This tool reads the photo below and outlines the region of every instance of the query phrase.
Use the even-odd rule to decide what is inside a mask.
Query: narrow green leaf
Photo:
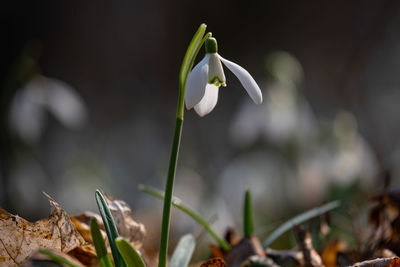
[[[100,191],[101,190],[96,190],[95,195],[100,214],[103,220],[104,225],[110,245],[112,253],[114,260],[115,266],[120,267],[126,266],[125,265],[123,260],[122,260],[115,243],[115,239],[119,236],[113,217],[110,211],[106,201],[103,195]]]
[[[247,189],[245,194],[244,209],[244,218],[243,222],[244,228],[244,236],[246,237],[250,237],[253,233],[253,228],[252,211],[251,194],[249,189]]]
[[[51,251],[44,249],[39,249],[39,252],[49,257],[54,261],[62,265],[66,265],[70,267],[82,267],[79,265],[77,265],[73,263],[67,259],[61,256],[51,252]]]
[[[228,251],[230,249],[230,245],[214,231],[212,227],[199,215],[194,211],[183,203],[179,198],[173,197],[172,201],[172,205],[174,206],[185,213],[193,219],[198,223],[203,226],[205,230],[209,232],[210,236],[211,235],[224,251]],[[143,192],[147,193],[158,198],[162,200],[164,199],[164,193],[161,191],[152,187],[147,186],[143,185],[139,185],[139,190]]]
[[[196,245],[195,240],[192,234],[187,234],[182,237],[179,241],[172,255],[170,262],[168,266],[171,267],[187,267],[189,263]]]
[[[300,224],[312,218],[334,209],[340,206],[340,201],[333,201],[326,204],[316,208],[310,210],[300,214],[287,221],[271,233],[263,243],[263,248],[265,249],[269,247],[274,241],[284,233],[295,226]]]
[[[127,265],[127,267],[146,267],[140,255],[132,245],[122,237],[117,237],[115,241],[118,249],[123,258]]]
[[[113,267],[111,259],[107,252],[107,251],[103,238],[101,234],[100,229],[97,219],[92,217],[90,225],[91,234],[92,238],[100,264],[101,267]]]

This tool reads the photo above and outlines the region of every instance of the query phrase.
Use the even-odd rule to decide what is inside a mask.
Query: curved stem
[[[184,109],[184,99],[186,87],[186,84],[189,73],[193,66],[195,59],[206,39],[212,36],[212,32],[208,32],[201,40],[198,44],[198,46],[194,49],[193,50],[193,57],[189,58],[187,64],[188,62],[188,68],[185,67],[185,61],[182,65],[180,73],[179,86],[180,90],[179,91],[178,101],[177,112],[177,118],[179,118],[183,119]],[[187,57],[185,57],[184,62],[186,58]],[[194,41],[194,37],[193,40],[191,41]],[[190,45],[189,48],[190,50]]]
[[[185,88],[187,79],[196,57],[201,47],[205,40],[203,37],[206,29],[206,24],[201,24],[191,41],[185,55],[181,68],[179,78],[179,90],[176,121],[173,142],[171,152],[167,179],[165,191],[165,196],[163,208],[162,223],[158,267],[166,267],[168,248],[168,243],[170,220],[170,215],[172,196],[177,163],[182,130],[183,125],[184,105]]]

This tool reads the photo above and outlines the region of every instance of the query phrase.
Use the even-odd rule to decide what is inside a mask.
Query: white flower
[[[206,51],[205,57],[193,68],[188,77],[185,96],[185,101],[187,109],[194,108],[198,115],[205,116],[213,110],[218,100],[218,91],[220,86],[226,86],[225,81],[226,81],[221,62],[235,74],[253,101],[257,104],[261,104],[263,100],[260,88],[250,74],[243,68],[237,64],[223,58],[217,52],[217,44],[215,38],[208,38],[205,43]]]

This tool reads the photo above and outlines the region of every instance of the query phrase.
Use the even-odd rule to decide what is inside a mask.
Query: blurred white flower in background
[[[293,139],[302,140],[309,138],[313,138],[316,129],[317,123],[309,105],[305,99],[299,95],[297,86],[303,82],[303,70],[299,62],[292,56],[285,52],[277,52],[266,58],[267,71],[274,77],[274,81],[267,81],[264,92],[265,98],[264,104],[260,107],[255,108],[246,101],[242,105],[231,125],[230,134],[231,139],[236,146],[246,146],[259,138],[264,138],[265,140],[283,144]]]
[[[283,195],[282,186],[282,178],[285,174],[283,173],[287,167],[285,162],[280,160],[274,153],[270,153],[263,151],[256,151],[249,153],[243,153],[231,161],[226,167],[217,180],[217,184],[220,195],[229,207],[229,211],[233,213],[235,218],[241,218],[242,209],[237,207],[242,207],[244,196],[246,189],[250,189],[252,194],[253,204],[258,211],[256,216],[261,216],[271,210],[275,210],[276,215],[284,210],[279,208],[285,203],[281,200]]]
[[[9,125],[11,131],[27,145],[36,145],[46,131],[47,122],[50,114],[67,129],[76,129],[83,126],[87,120],[88,114],[85,104],[74,88],[61,81],[36,74],[16,91],[9,110]],[[91,181],[90,191],[93,191],[95,181],[88,175],[63,178],[64,172],[68,173],[70,168],[75,165],[70,156],[77,151],[70,140],[63,139],[63,141],[52,145],[52,151],[61,150],[62,157],[55,152],[50,158],[44,160],[34,152],[26,153],[30,149],[14,150],[17,155],[10,176],[10,182],[5,188],[14,194],[10,195],[15,206],[23,209],[32,210],[30,216],[37,217],[35,206],[39,207],[46,203],[46,199],[40,197],[39,192],[44,191],[50,192],[59,191],[58,198],[76,201],[76,197],[70,195],[80,196],[79,200],[85,199],[81,193],[89,186],[83,187]],[[78,181],[77,177],[84,177],[86,182],[82,184],[82,178]],[[70,165],[64,169],[63,164],[68,161]],[[71,186],[62,186],[66,180]],[[72,186],[75,180],[80,186]],[[53,169],[46,167],[46,164],[53,166]],[[46,140],[47,145],[52,141]]]
[[[299,89],[303,81],[303,71],[298,61],[288,53],[278,51],[267,58],[267,68],[273,79],[267,82],[264,90],[265,100],[261,108],[256,108],[247,101],[244,102],[232,122],[230,128],[230,138],[235,145],[243,149],[261,141],[265,144],[264,152],[260,152],[258,157],[251,162],[265,162],[258,166],[251,163],[251,172],[244,173],[238,169],[234,171],[229,171],[233,167],[229,166],[222,176],[221,181],[226,184],[228,179],[223,178],[229,172],[229,179],[234,181],[244,179],[248,182],[253,179],[259,180],[264,178],[264,187],[254,187],[254,191],[265,190],[264,199],[266,203],[270,201],[284,203],[284,199],[290,199],[293,204],[307,206],[319,204],[323,199],[332,185],[348,186],[358,180],[364,189],[372,186],[372,179],[378,171],[377,161],[373,152],[358,130],[356,119],[351,113],[344,111],[339,112],[332,120],[322,121],[316,118],[309,104]],[[266,170],[264,166],[280,166],[281,171],[271,176],[271,170]],[[231,187],[239,187],[230,191],[245,190],[240,183],[230,183]],[[270,181],[277,179],[283,181],[277,184]],[[255,156],[245,153],[243,158]],[[277,190],[283,194],[275,194]],[[279,191],[275,186],[281,187]],[[262,184],[258,180],[256,184]],[[273,186],[274,192],[270,191]]]
[[[350,112],[343,111],[338,113],[338,114],[334,120],[333,125],[334,135],[337,142],[337,150],[334,154],[334,159],[331,164],[332,170],[332,176],[335,182],[345,184],[354,177],[362,178],[362,185],[371,185],[373,175],[378,172],[378,168],[375,157],[370,147],[363,137],[359,133],[356,119]]]
[[[10,126],[22,140],[28,143],[34,143],[38,141],[44,130],[47,117],[46,112],[51,114],[66,127],[72,129],[80,127],[86,122],[87,116],[87,109],[82,99],[71,86],[59,80],[50,78],[41,75],[37,75],[26,84],[22,88],[18,90],[12,102],[10,113]]]
[[[279,144],[283,144],[294,139],[299,140],[297,141],[313,138],[315,134],[317,123],[313,113],[307,102],[303,99],[297,99],[293,92],[294,90],[291,86],[278,83],[269,83],[266,90],[264,90],[265,102],[261,107],[256,107],[247,101],[243,103],[235,117],[230,127],[230,138],[234,144],[240,147],[244,147],[261,138],[269,142],[273,142]]]

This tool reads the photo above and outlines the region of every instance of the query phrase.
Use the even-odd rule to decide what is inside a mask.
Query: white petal
[[[46,91],[47,99],[47,107],[52,114],[62,123],[66,126],[70,128],[78,128],[84,125],[87,119],[88,115],[87,109],[82,99],[76,92],[74,88],[62,81],[55,79],[49,78],[45,78],[43,86]]]
[[[44,99],[43,87],[35,87],[34,82],[35,84],[38,78],[34,78],[34,80],[30,82],[23,88],[17,91],[11,105],[10,116],[10,127],[26,142],[32,144],[36,143],[40,138],[43,132],[46,119],[46,114],[41,99]]]
[[[225,86],[226,81],[221,61],[217,53],[213,53],[215,54],[210,54],[209,63],[208,79],[208,83],[213,84],[217,86],[221,85]]]
[[[216,105],[217,104],[219,87],[216,86],[212,84],[207,84],[205,89],[205,93],[203,97],[200,102],[196,105],[194,107],[195,111],[199,114],[198,115],[202,117],[206,115],[212,111]]]
[[[235,63],[234,63],[219,56],[221,60],[225,65],[225,66],[233,72],[239,80],[248,93],[249,95],[256,104],[261,104],[263,100],[262,94],[260,88],[252,77],[248,72],[248,71],[243,68]]]
[[[208,68],[209,55],[207,54],[192,70],[189,75],[187,80],[185,96],[185,101],[187,109],[190,109],[200,102],[204,95],[207,83],[208,75]]]

